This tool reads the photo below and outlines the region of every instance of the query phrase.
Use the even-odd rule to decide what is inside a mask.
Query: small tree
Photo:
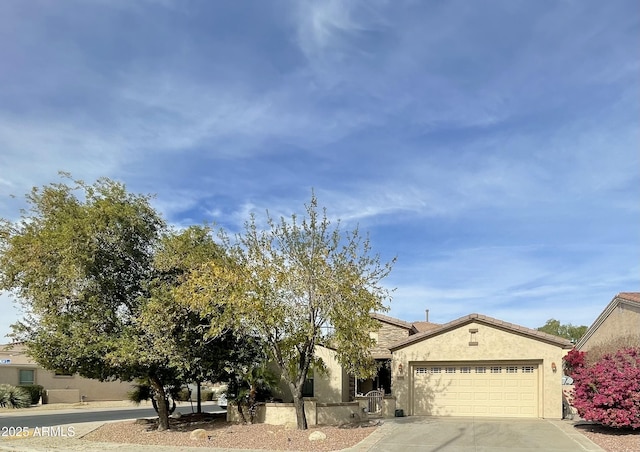
[[[266,363],[262,363],[250,367],[240,371],[242,373],[231,373],[228,387],[227,398],[236,404],[238,412],[244,423],[253,423],[256,415],[259,402],[264,402],[271,393],[271,391],[277,384],[277,378],[273,372],[269,369]],[[249,421],[246,417],[245,410],[249,415]]]
[[[571,375],[574,381],[573,404],[582,418],[612,427],[620,428],[624,427],[636,429],[640,427],[640,348],[629,348],[618,351],[614,354],[607,354],[592,365],[586,365],[585,355],[581,352],[575,352],[568,354],[565,360],[571,370]]]
[[[190,292],[181,296],[206,315],[213,315],[212,329],[230,327],[257,335],[267,345],[270,359],[277,365],[293,396],[299,430],[307,428],[302,392],[305,381],[314,361],[316,346],[330,340],[339,362],[348,373],[362,379],[375,375],[376,367],[368,349],[375,344],[368,334],[379,326],[369,312],[386,310],[384,303],[389,297],[389,291],[380,283],[391,271],[392,262],[382,265],[378,255],[372,255],[369,239],[363,238],[357,229],[344,233],[332,226],[324,211],[318,213],[317,198],[313,195],[306,209],[306,217],[300,221],[294,214],[288,222],[285,218],[275,221],[267,214],[268,230],[260,230],[253,215],[235,245],[230,247],[235,266],[222,266],[214,262],[191,274],[190,281],[182,288]]]

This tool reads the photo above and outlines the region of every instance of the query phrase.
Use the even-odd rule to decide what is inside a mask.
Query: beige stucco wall
[[[321,346],[317,346],[315,352],[316,357],[321,358],[326,368],[326,373],[316,372],[310,372],[309,377],[314,379],[314,398],[323,403],[332,403],[347,402],[349,386],[348,376],[336,359],[336,352],[328,348]],[[280,398],[283,402],[288,403],[293,401],[292,393],[287,383],[282,379],[280,379],[278,386],[273,392],[275,398]],[[280,372],[275,364],[271,366],[275,373]]]
[[[322,359],[326,367],[327,373],[323,374],[316,372],[314,375],[314,396],[319,402],[326,403],[348,402],[348,377],[339,364],[337,360],[335,351],[324,347],[316,347],[316,356]],[[347,392],[343,392],[346,384]]]
[[[620,338],[631,336],[640,337],[640,307],[630,305],[622,303],[616,307],[592,333],[580,348],[581,351],[586,351],[595,346]]]
[[[435,363],[442,364],[475,361],[498,362],[528,362],[538,365],[539,384],[538,390],[540,411],[537,417],[562,419],[562,391],[561,380],[562,358],[566,352],[560,347],[479,322],[471,322],[455,329],[423,340],[394,351],[392,365],[392,394],[396,397],[398,409],[403,409],[406,414],[412,415],[412,366],[424,363]],[[479,344],[474,346],[469,345],[471,335],[469,330],[475,328],[479,331],[475,335],[475,341]],[[403,364],[403,373],[399,374],[399,364]],[[552,371],[551,362],[556,364],[556,372]]]

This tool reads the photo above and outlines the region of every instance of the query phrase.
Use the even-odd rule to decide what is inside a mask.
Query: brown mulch
[[[624,429],[620,429],[608,427],[602,425],[589,423],[579,423],[574,427],[588,438],[595,443],[608,452],[640,452],[640,430]]]
[[[157,432],[157,420],[145,420],[109,423],[84,436],[84,440],[103,442],[180,447],[184,446],[274,450],[319,451],[334,451],[354,446],[367,437],[376,430],[375,425],[368,424],[339,427],[331,426],[314,426],[304,431],[289,429],[281,425],[256,424],[248,425],[227,422],[224,415],[192,414],[176,419],[170,419],[170,431]],[[192,440],[189,433],[196,429],[206,429],[207,440]],[[315,431],[321,431],[326,435],[326,439],[319,441],[309,441],[309,435]]]

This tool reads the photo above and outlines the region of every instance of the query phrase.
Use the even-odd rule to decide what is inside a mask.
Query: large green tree
[[[168,358],[170,367],[176,371],[181,381],[195,382],[198,388],[197,401],[197,411],[201,413],[200,390],[200,383],[206,381],[218,381],[229,376],[226,369],[237,353],[237,349],[243,347],[244,343],[231,329],[218,331],[213,336],[209,334],[212,316],[204,316],[189,306],[188,300],[177,299],[178,293],[175,289],[185,282],[190,271],[198,268],[207,262],[217,261],[223,264],[227,254],[222,247],[214,241],[210,227],[191,226],[183,230],[177,231],[171,230],[164,234],[155,253],[154,260],[155,275],[149,285],[149,299],[141,310],[139,326],[149,344],[150,348]]]
[[[160,396],[160,428],[168,428],[168,416],[164,402],[164,382],[173,376],[166,359],[144,348],[145,342],[137,330],[138,318],[146,300],[148,282],[153,275],[153,251],[165,226],[164,219],[150,206],[150,196],[129,194],[122,184],[103,178],[91,185],[73,180],[71,185],[59,183],[33,189],[26,197],[29,209],[23,211],[21,219],[14,222],[3,220],[0,224],[0,289],[10,291],[22,304],[26,317],[14,327],[15,338],[26,339],[30,355],[46,369],[78,373],[83,376],[102,380],[119,379],[127,381],[146,376]]]
[[[382,265],[378,255],[372,255],[369,237],[363,237],[357,229],[345,232],[328,220],[325,210],[319,211],[316,198],[314,194],[306,206],[306,215],[301,219],[296,216],[276,221],[267,214],[267,229],[261,229],[253,216],[245,225],[245,230],[229,248],[235,265],[220,265],[215,260],[191,274],[188,282],[181,287],[181,298],[189,300],[191,306],[212,317],[212,331],[229,327],[257,335],[267,344],[270,359],[278,366],[293,395],[299,429],[307,429],[302,390],[310,369],[314,364],[316,346],[330,342],[341,365],[352,375],[363,378],[375,375],[375,363],[368,350],[374,344],[368,333],[379,326],[370,316],[371,311],[386,311],[385,301],[389,299],[389,291],[380,282],[389,274],[393,261]]]
[[[588,328],[587,326],[575,326],[570,323],[566,324],[561,324],[560,320],[550,319],[541,327],[537,328],[537,330],[543,332],[568,339],[574,343],[577,343],[586,332]]]

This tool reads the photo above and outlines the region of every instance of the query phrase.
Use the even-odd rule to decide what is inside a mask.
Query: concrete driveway
[[[414,417],[387,419],[385,424],[376,435],[375,444],[368,444],[370,451],[383,452],[415,452],[419,451],[430,452],[487,452],[491,451],[530,452],[582,452],[586,451],[599,452],[604,451],[574,429],[572,423],[568,421],[532,419],[510,419]]]

